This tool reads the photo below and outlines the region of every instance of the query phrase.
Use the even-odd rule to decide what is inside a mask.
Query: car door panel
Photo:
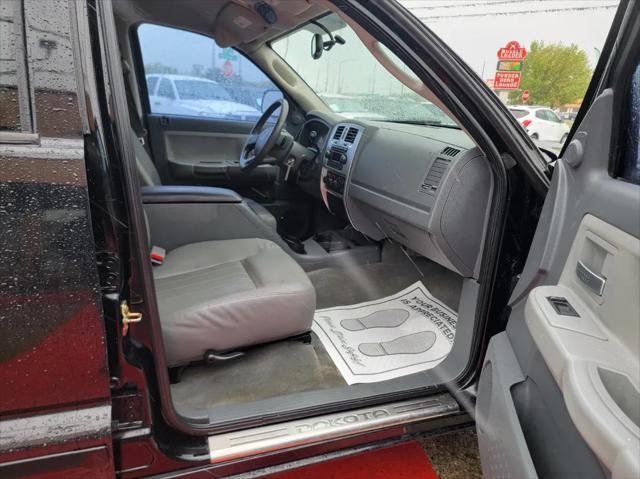
[[[253,126],[251,122],[215,120],[200,118],[149,114],[148,121],[151,145],[156,163],[163,181],[168,184],[177,183],[234,187],[267,185],[275,181],[277,174],[277,167],[270,165],[262,165],[249,173],[240,172],[239,156],[247,136]]]
[[[631,398],[638,398],[639,312],[637,302],[630,306],[640,287],[640,249],[639,186],[609,176],[611,131],[601,125],[613,125],[613,91],[605,90],[593,103],[573,139],[574,144],[557,163],[552,184],[524,270],[510,300],[511,314],[506,331],[492,339],[481,377],[477,407],[478,434],[483,468],[488,476],[497,476],[496,463],[522,477],[575,477],[602,477],[605,473],[614,477],[636,477],[640,472],[640,431]],[[558,314],[548,297],[565,299],[581,318],[571,316],[562,305]],[[514,406],[498,409],[494,398],[502,396]],[[502,379],[507,368],[515,369],[508,382]],[[514,352],[515,361],[506,354],[505,350]],[[512,434],[503,424],[513,424]],[[532,459],[536,471],[529,468]]]

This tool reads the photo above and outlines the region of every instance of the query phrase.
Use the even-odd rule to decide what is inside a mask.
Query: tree
[[[528,54],[524,62],[520,91],[512,91],[509,95],[510,103],[520,103],[522,90],[529,90],[529,97],[528,104],[549,106],[555,108],[568,103],[574,103],[583,98],[592,74],[589,64],[587,54],[575,44],[568,46],[557,43],[545,45],[543,41],[533,41]]]
[[[145,64],[145,74],[177,74],[179,73],[178,69],[170,66],[165,65],[159,62],[149,64]]]

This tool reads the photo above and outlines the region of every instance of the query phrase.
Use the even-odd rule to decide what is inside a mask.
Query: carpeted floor
[[[191,366],[186,369],[180,382],[171,386],[173,402],[178,412],[205,410],[222,405],[243,403],[300,392],[340,387],[346,384],[318,339],[312,334],[312,344],[292,340],[259,346],[246,351],[244,357],[213,365]],[[393,261],[345,268],[329,268],[313,271],[308,274],[317,292],[317,309],[358,303],[384,297],[399,291],[420,279],[436,298],[440,299],[457,311],[462,281],[461,277],[426,259],[417,259],[416,263],[422,273],[406,258],[396,256]]]
[[[191,366],[186,369],[180,382],[171,386],[172,398],[178,412],[186,412],[196,410],[205,410],[220,405],[244,403],[299,392],[339,387],[347,385],[317,338],[312,332],[312,344],[307,344],[294,340],[282,341],[249,349],[244,356],[225,363],[210,365]]]
[[[309,276],[316,290],[317,298],[317,309],[321,309],[341,305],[349,305],[381,298],[398,292],[419,280],[429,289],[432,294],[457,312],[462,283],[462,278],[456,274],[435,263],[425,259],[416,258],[413,265],[409,260],[401,262],[368,264],[346,268],[327,268],[310,272]]]

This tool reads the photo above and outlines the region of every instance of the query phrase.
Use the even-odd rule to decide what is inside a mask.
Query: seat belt
[[[131,71],[129,66],[126,61],[122,61],[124,75],[125,91],[131,126],[136,136],[151,159],[152,157],[147,140],[147,132],[139,116],[131,88]]]

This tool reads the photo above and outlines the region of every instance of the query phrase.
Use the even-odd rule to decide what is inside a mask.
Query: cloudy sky
[[[593,68],[597,60],[597,50],[603,46],[619,0],[506,0],[399,0],[402,4],[410,10],[446,42],[480,75],[484,69],[484,78],[491,78],[496,70],[496,50],[511,40],[516,40],[526,47],[534,40],[543,40],[550,43],[576,44],[587,52]]]

